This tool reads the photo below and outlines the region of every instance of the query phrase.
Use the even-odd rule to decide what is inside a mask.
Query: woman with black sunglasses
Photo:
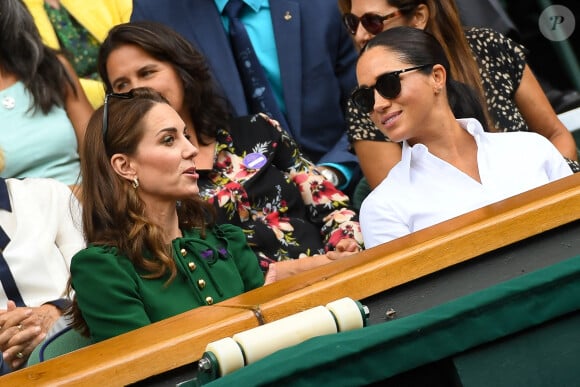
[[[410,27],[396,27],[379,33],[365,45],[357,63],[357,77],[360,86],[353,92],[353,100],[359,110],[369,113],[374,123],[385,136],[402,145],[402,157],[385,178],[369,195],[362,204],[360,215],[365,246],[369,248],[569,175],[573,173],[558,151],[548,140],[538,134],[525,132],[491,133],[487,131],[481,101],[473,89],[451,78],[449,62],[442,47],[432,35],[422,30]],[[456,112],[465,118],[457,118]]]
[[[457,7],[453,0],[338,0],[344,23],[359,50],[374,36],[384,30],[397,26],[411,26],[430,32],[441,44],[450,62],[450,74],[457,80],[471,86],[483,98],[490,128],[494,131],[534,131],[549,139],[569,161],[572,171],[580,171],[575,142],[568,130],[558,119],[540,86],[526,62],[526,48],[488,28],[462,28]],[[362,170],[371,188],[375,188],[401,158],[400,147],[387,138],[375,127],[366,114],[358,111],[350,102],[347,113],[349,139],[359,159]]]

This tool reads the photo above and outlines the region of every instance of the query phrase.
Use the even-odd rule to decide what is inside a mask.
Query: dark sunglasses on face
[[[375,90],[383,97],[387,99],[392,99],[396,97],[400,94],[401,90],[400,74],[411,71],[423,69],[434,65],[432,63],[423,65],[386,73],[379,76],[374,86],[359,86],[352,94],[352,99],[355,106],[364,113],[369,113],[373,110],[375,102],[374,93]]]
[[[351,13],[347,13],[343,15],[343,21],[348,31],[353,35],[355,35],[357,31],[359,23],[360,22],[365,29],[371,34],[376,35],[383,31],[383,25],[384,21],[388,20],[401,15],[401,14],[398,10],[384,16],[379,15],[374,13],[366,13],[359,18],[359,17]]]
[[[134,96],[132,91],[124,93],[107,93],[104,100],[103,113],[103,117],[102,132],[103,138],[104,140],[108,130],[108,106],[110,98],[129,99],[133,98]]]

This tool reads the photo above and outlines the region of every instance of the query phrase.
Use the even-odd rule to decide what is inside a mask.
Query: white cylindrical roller
[[[338,327],[338,331],[342,332],[361,328],[364,326],[364,322],[362,313],[358,303],[350,298],[346,297],[329,303],[325,306],[334,316]]]
[[[219,376],[223,376],[243,367],[244,365],[244,360],[241,348],[239,346],[236,341],[229,337],[228,337],[209,343],[206,347],[205,352],[210,352],[214,355],[218,362],[219,368]]]
[[[243,351],[246,364],[250,364],[276,351],[302,342],[313,337],[337,332],[336,322],[331,312],[323,306],[319,306],[249,330],[234,335],[233,339],[239,344]]]

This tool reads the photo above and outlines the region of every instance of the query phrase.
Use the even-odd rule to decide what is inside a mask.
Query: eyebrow
[[[174,127],[167,127],[169,128],[164,128],[157,131],[156,135],[157,136],[166,132],[177,133],[178,131],[178,129]]]

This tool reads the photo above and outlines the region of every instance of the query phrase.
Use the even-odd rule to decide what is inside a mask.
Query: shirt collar
[[[419,143],[411,147],[405,140],[402,145],[402,157],[401,162],[410,172],[411,162],[420,160],[426,157],[429,153],[428,148],[424,145]],[[478,119],[468,118],[461,119],[456,119],[459,125],[474,137],[478,146],[482,134],[484,134],[484,130]]]
[[[468,132],[474,137],[476,137],[476,138],[484,133],[484,130],[481,124],[477,119],[471,118],[463,118],[461,119],[456,119],[460,126],[466,130]]]
[[[259,11],[261,7],[265,7],[269,4],[268,3],[269,0],[243,0],[245,4],[251,8],[256,12],[258,12]],[[228,1],[229,0],[215,0],[215,3],[217,7],[220,14],[223,13],[223,9],[224,9]]]
[[[11,212],[10,196],[6,182],[4,178],[0,178],[0,209],[3,209]]]

